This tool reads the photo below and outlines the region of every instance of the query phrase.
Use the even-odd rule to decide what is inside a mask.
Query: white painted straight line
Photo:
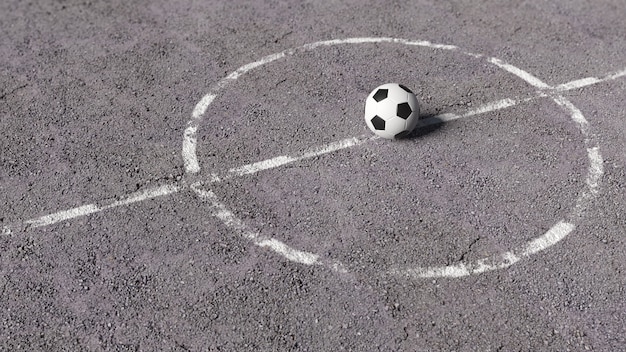
[[[602,82],[603,81],[595,77],[588,77],[586,78],[580,79],[556,86],[554,90],[561,91],[565,91],[584,87]]]
[[[89,204],[24,221],[24,223],[34,227],[40,227],[91,214],[108,209],[170,194],[180,191],[180,187],[173,185],[168,185],[130,194],[124,199],[101,206]],[[325,145],[294,156],[281,156],[231,169],[224,179],[258,172],[274,168],[290,163],[318,156],[358,145],[379,138],[375,136],[368,137],[363,136],[346,139]],[[503,99],[489,103],[463,114],[446,113],[418,121],[418,127],[438,124],[506,108],[538,98],[548,96],[543,92],[539,92],[534,96],[520,100],[508,99]],[[197,125],[191,125],[185,131],[185,136],[183,148],[183,158],[188,172],[198,172],[200,168],[195,157]],[[554,91],[564,91],[576,89],[626,76],[626,68],[601,78],[590,77],[576,80],[555,86]],[[533,82],[533,78],[538,81],[532,84],[539,88],[550,88],[546,84],[518,69],[492,57],[491,62],[528,81]],[[216,96],[208,93],[195,107],[193,113],[194,119],[199,119]],[[587,122],[576,115],[583,115],[570,103],[563,98],[557,99],[557,103],[575,111],[574,120],[584,129]],[[265,63],[281,58],[281,55],[271,55],[260,61]],[[237,76],[259,65],[241,67],[237,72]],[[223,179],[214,174],[209,183],[219,182]],[[408,44],[429,46],[429,42],[407,42]],[[12,232],[10,226],[4,226],[2,230],[3,234]],[[332,45],[336,41],[330,41],[321,45]],[[359,39],[354,42],[361,42],[365,39]],[[595,179],[588,181],[598,183]],[[588,152],[593,155],[594,150]],[[598,172],[591,175],[602,174]]]
[[[46,226],[63,221],[95,213],[101,210],[99,207],[93,204],[85,205],[70,209],[43,216],[38,218],[27,220],[24,223],[33,227],[39,227]]]
[[[276,157],[230,169],[228,172],[229,175],[220,180],[228,179],[234,176],[241,176],[251,174],[285,165],[294,162],[319,156],[351,147],[361,144],[371,140],[380,138],[376,136],[362,136],[356,137],[348,138],[319,147],[291,156],[288,155]]]
[[[462,114],[446,113],[435,116],[419,121],[416,128],[448,122],[463,118],[490,112],[514,106],[522,102],[526,102],[540,98],[549,96],[544,92],[538,92],[530,97],[518,100],[507,98],[485,104],[475,109]],[[564,91],[576,89],[626,76],[626,69],[610,74],[602,78],[590,77],[579,79],[556,86],[553,90],[558,91]],[[528,75],[521,72],[514,72],[515,67],[511,66],[509,71],[525,79],[533,79]],[[563,97],[559,99],[559,104],[565,106],[569,109],[576,109],[572,104],[567,102]],[[548,89],[550,86],[535,81],[535,87]],[[504,68],[507,64],[503,63],[497,59],[492,59],[491,61]],[[578,112],[574,118],[580,126],[582,120],[576,117],[582,115],[582,113]]]
[[[290,261],[304,264],[309,265],[320,264],[318,255],[308,252],[297,250],[278,240],[274,238],[266,239],[253,242],[260,247],[264,248],[268,248],[275,252],[280,254]]]
[[[235,176],[241,176],[258,172],[264,170],[275,168],[304,158],[304,155],[301,158],[289,156],[279,156],[273,158],[245,165],[229,170],[229,172]]]
[[[462,115],[462,117],[468,117],[481,114],[503,109],[516,105],[518,103],[516,100],[507,98],[508,99],[504,99],[489,103],[468,112]]]
[[[607,79],[612,80],[622,77],[626,76],[626,68],[613,74],[608,75],[607,78]]]
[[[448,122],[463,118],[469,117],[481,114],[495,111],[507,108],[519,104],[516,100],[508,98],[488,103],[475,109],[471,110],[466,113],[462,114],[446,113],[427,118],[419,121],[416,128],[439,124]],[[534,99],[537,97],[533,97],[529,99]]]
[[[213,175],[209,183],[220,182],[238,176],[250,175],[258,172],[275,168],[291,163],[315,157],[356,146],[380,138],[374,135],[364,135],[357,137],[353,137],[334,142],[294,155],[284,155],[244,165],[230,169],[225,176]],[[458,119],[500,110],[516,105],[518,101],[511,99],[503,99],[497,101],[491,102],[470,111],[461,115],[453,114],[443,114],[424,119],[419,121],[417,127],[421,127],[438,124],[451,121]],[[537,97],[522,100],[527,101]]]
[[[148,189],[130,194],[127,197],[123,199],[101,207],[103,210],[120,206],[127,205],[145,200],[164,196],[175,193],[180,191],[180,187],[176,185],[172,184],[168,184]]]
[[[307,152],[302,155],[305,158],[313,158],[321,155],[351,147],[353,147],[367,142],[373,140],[379,139],[380,137],[373,135],[361,135],[363,136],[349,138],[335,142],[333,142],[323,146],[314,148]]]
[[[624,69],[607,75],[602,78],[590,77],[580,79],[558,85],[555,88],[556,91],[564,91],[582,88],[588,86],[595,84],[600,83],[611,80],[614,80],[626,76],[626,69]]]
[[[100,206],[93,204],[88,204],[32,219],[24,221],[24,224],[29,225],[35,228],[54,224],[60,222],[96,213],[105,210],[142,201],[167,195],[178,192],[181,187],[174,185],[164,185],[142,191],[132,193],[126,196],[124,199],[111,202],[107,204]]]

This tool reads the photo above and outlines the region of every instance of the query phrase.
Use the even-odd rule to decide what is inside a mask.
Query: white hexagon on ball
[[[378,136],[388,139],[392,139],[401,138],[408,135],[415,127],[419,119],[419,105],[416,97],[410,89],[398,83],[388,83],[375,88],[368,96],[365,103],[365,120],[368,127]]]

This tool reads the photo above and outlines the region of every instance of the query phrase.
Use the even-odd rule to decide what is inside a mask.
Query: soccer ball
[[[416,97],[411,90],[404,86],[396,83],[388,83],[378,87],[371,92],[367,98],[365,104],[365,120],[368,127],[378,136],[389,139],[401,138],[409,134],[415,127],[419,119],[419,105]]]

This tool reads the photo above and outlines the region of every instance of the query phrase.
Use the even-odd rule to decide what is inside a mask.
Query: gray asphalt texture
[[[626,77],[562,92],[585,116],[597,137],[605,164],[599,193],[566,239],[505,269],[459,278],[412,278],[389,274],[389,267],[415,263],[424,266],[455,265],[516,248],[542,234],[571,211],[584,185],[589,165],[583,136],[565,110],[546,97],[417,131],[411,138],[397,141],[376,140],[348,149],[207,186],[251,230],[345,265],[346,273],[323,266],[295,263],[240,236],[212,213],[211,205],[189,190],[36,228],[21,225],[24,221],[86,204],[121,199],[133,192],[167,184],[184,185],[188,178],[181,154],[182,136],[196,103],[221,79],[238,68],[270,54],[317,41],[355,37],[395,37],[455,45],[468,52],[499,58],[554,86],[586,77],[602,77],[626,68],[626,4],[623,0],[502,2],[496,1],[299,2],[295,1],[2,1],[0,5],[0,132],[0,351],[617,351],[626,349]],[[242,165],[369,133],[362,118],[364,99],[374,86],[395,81],[412,88],[420,101],[422,117],[464,112],[504,98],[524,99],[537,91],[518,77],[462,52],[380,43],[325,47],[298,53],[249,72],[222,90],[208,109],[198,131],[199,179]]]

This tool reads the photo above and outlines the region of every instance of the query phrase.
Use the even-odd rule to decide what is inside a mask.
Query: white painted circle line
[[[96,204],[88,204],[9,224],[2,224],[1,236],[11,236],[15,230],[43,227],[93,214],[118,207],[173,194],[186,189],[186,182],[158,186],[128,194],[121,199],[101,201]],[[358,145],[377,138],[375,136],[364,137],[357,143],[353,143],[354,137],[312,149],[289,159],[278,157],[232,169],[226,174],[225,179],[261,171],[284,165],[286,161],[293,162]],[[598,146],[586,148],[591,163],[589,168],[594,170],[587,175],[586,183],[591,186],[578,199],[570,218],[578,219],[599,191],[599,182],[603,173],[603,163]],[[532,100],[549,96],[546,92],[540,91],[534,96],[517,101],[510,99],[504,99],[490,103],[461,115],[445,114],[419,121],[421,126],[433,125],[504,108]],[[617,79],[626,76],[626,68],[600,77],[587,77],[558,85],[552,90],[562,92]],[[185,131],[186,137],[191,143],[183,144],[183,155],[190,154],[195,155],[197,123],[194,125],[191,120],[190,127]],[[202,119],[202,115],[216,96],[208,94],[196,105],[192,115],[194,119]],[[557,95],[557,102],[575,115],[583,127],[587,124],[585,120],[580,120],[581,114],[573,104],[562,97]],[[459,265],[432,272],[447,272],[451,274],[433,274],[429,276],[454,276],[453,274],[467,272],[467,265]],[[456,47],[422,42],[409,41],[396,39],[386,41],[417,45],[435,47],[443,49],[457,49]],[[511,252],[506,252],[501,255],[499,268],[509,266],[520,259]],[[491,266],[485,265],[487,258],[475,262],[474,273],[487,271]],[[418,276],[418,271],[410,268],[399,272],[405,275]],[[345,271],[340,263],[326,263],[336,271]],[[223,181],[217,174],[211,174],[208,184]],[[569,231],[562,220],[563,226],[556,226],[560,233],[566,235]],[[477,58],[484,58],[483,55],[464,52],[468,55]],[[551,243],[550,238],[560,239],[565,236],[551,236],[544,243]],[[326,45],[339,42],[335,41],[322,42]],[[308,45],[312,48],[322,45]],[[532,254],[524,249],[522,253]]]
[[[576,81],[569,85],[552,87],[526,71],[496,58],[489,57],[488,62],[520,78],[530,85],[542,91],[550,91],[550,94],[540,93],[542,97],[549,97],[558,105],[568,111],[584,137],[590,163],[586,179],[586,185],[567,219],[561,220],[541,236],[533,239],[519,248],[468,263],[436,267],[422,267],[418,265],[412,265],[390,268],[387,273],[417,278],[434,277],[461,277],[509,267],[523,258],[533,255],[554,245],[570,234],[576,226],[574,222],[580,218],[599,189],[599,182],[603,174],[603,162],[595,135],[590,132],[589,124],[579,109],[557,92],[581,86],[598,83],[599,80]],[[313,50],[318,47],[345,44],[382,43],[395,43],[456,51],[475,58],[483,58],[483,55],[464,52],[454,45],[436,44],[426,41],[413,41],[404,39],[384,37],[386,38],[352,38],[315,42],[266,56],[257,61],[244,65],[221,80],[203,97],[195,107],[184,134],[182,153],[186,172],[192,174],[200,172],[200,167],[196,153],[197,131],[206,111],[217,95],[219,91],[248,71],[301,51]],[[225,225],[240,232],[244,223],[225,207],[212,192],[193,188],[200,196],[210,201],[215,209],[221,209],[216,215]],[[298,158],[281,156],[235,169],[230,172],[239,175],[249,174],[263,169],[272,168],[298,160]],[[504,99],[463,115],[442,115],[447,122],[469,114],[476,114],[500,108],[504,108],[515,105],[517,101],[510,99]],[[298,251],[282,243],[273,250],[289,260],[300,262],[287,253]],[[614,79],[623,75],[621,71],[606,79]],[[248,232],[243,232],[244,237],[250,238]],[[213,180],[220,180],[217,176],[213,174]]]
[[[343,268],[342,264],[338,262],[324,261],[317,254],[295,249],[281,241],[271,237],[262,236],[256,231],[249,227],[223,204],[214,193],[210,190],[201,189],[199,183],[193,183],[190,188],[203,200],[209,202],[212,210],[212,215],[221,220],[226,226],[235,231],[242,237],[260,247],[269,249],[283,257],[293,262],[308,265],[326,265],[338,272],[346,272]]]
[[[457,46],[432,43],[427,41],[413,40],[386,37],[380,38],[372,38],[364,37],[362,38],[353,38],[330,40],[311,43],[298,47],[288,49],[278,53],[268,55],[254,62],[242,66],[229,74],[224,78],[219,81],[211,88],[209,93],[202,97],[200,101],[196,104],[192,113],[192,118],[187,122],[182,145],[182,156],[184,164],[185,172],[189,174],[194,174],[200,172],[200,165],[198,160],[196,151],[197,141],[197,131],[207,109],[216,97],[218,93],[230,83],[236,80],[241,76],[251,70],[294,54],[298,52],[309,51],[319,47],[346,44],[385,43],[398,43],[406,45],[428,47],[436,49],[453,50],[458,50]]]

